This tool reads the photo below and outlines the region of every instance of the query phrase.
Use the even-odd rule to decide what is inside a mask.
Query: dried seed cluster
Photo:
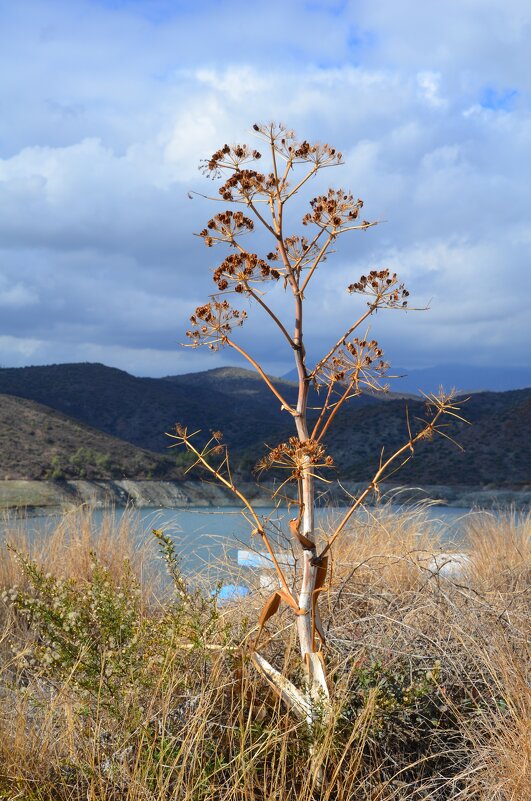
[[[271,279],[278,280],[281,274],[278,270],[271,268],[269,264],[253,253],[244,253],[238,252],[229,255],[215,270],[213,274],[213,279],[219,290],[224,291],[229,287],[229,283],[234,283],[234,292],[241,293],[247,291],[249,283]]]
[[[318,196],[310,201],[312,211],[306,214],[302,220],[303,225],[314,223],[320,227],[335,230],[356,220],[364,202],[360,199],[355,200],[352,194],[347,193],[342,189],[329,189],[327,194]],[[364,221],[362,225],[370,226],[370,222]]]
[[[339,382],[349,382],[357,391],[362,384],[372,389],[382,389],[379,380],[384,376],[390,365],[383,358],[383,351],[375,339],[368,341],[364,339],[355,338],[348,342],[327,360],[320,370],[317,379],[323,383],[329,384]]]
[[[235,211],[227,210],[210,219],[206,227],[198,235],[203,238],[207,247],[212,247],[216,241],[226,241],[231,242],[239,235],[253,231],[254,227],[253,221],[247,217],[240,211]]]
[[[400,284],[396,273],[392,273],[387,269],[383,269],[378,271],[374,270],[369,273],[368,276],[362,275],[358,282],[349,285],[348,290],[351,293],[357,293],[375,296],[375,301],[368,305],[384,306],[389,308],[408,307],[406,298],[410,295],[402,282]]]
[[[269,142],[273,144],[277,152],[281,154],[290,162],[300,161],[311,162],[317,165],[322,166],[341,162],[343,154],[327,143],[310,143],[306,140],[297,140],[294,131],[288,129],[281,123],[258,124],[254,123],[253,129]]]
[[[299,269],[312,264],[319,253],[320,247],[317,242],[311,242],[304,236],[293,236],[284,238],[284,245],[290,261],[294,264],[298,264]],[[322,262],[326,261],[326,254],[319,259]]]
[[[319,253],[320,248],[318,242],[311,242],[307,237],[294,235],[294,236],[285,237],[283,241],[284,248],[292,267],[294,273],[299,274],[304,268],[313,264]],[[281,259],[279,248],[278,244],[273,251],[269,252],[266,257],[268,261],[278,263]],[[280,276],[286,276],[286,271],[279,266],[278,272]],[[327,260],[327,255],[322,255],[319,260],[323,262]]]
[[[263,194],[270,195],[275,191],[276,185],[275,175],[271,173],[267,176],[254,170],[245,169],[243,170],[237,169],[218,190],[223,199],[230,202],[236,202],[240,200],[250,201],[257,194]]]
[[[323,445],[311,439],[302,442],[298,437],[292,436],[285,442],[281,443],[272,449],[256,466],[259,471],[271,468],[273,466],[291,469],[291,478],[297,479],[301,477],[305,468],[333,467],[334,463],[333,458],[327,454]]]
[[[219,177],[221,168],[237,168],[242,164],[253,160],[257,160],[261,158],[261,154],[258,150],[249,148],[248,146],[239,144],[231,145],[225,144],[220,148],[209,158],[200,162],[200,168],[204,174],[210,174],[214,178]]]
[[[202,343],[206,344],[213,350],[218,350],[220,346],[224,345],[233,327],[242,325],[247,317],[247,312],[233,309],[226,300],[214,300],[201,306],[197,307],[195,313],[189,318],[195,329],[186,332],[186,336],[192,340],[192,345],[197,346]]]

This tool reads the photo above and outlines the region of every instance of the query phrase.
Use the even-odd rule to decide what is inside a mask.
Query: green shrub
[[[129,676],[141,668],[145,625],[140,614],[139,600],[140,590],[127,564],[124,565],[122,582],[118,584],[112,579],[109,571],[94,555],[90,567],[91,573],[88,580],[63,579],[44,572],[34,561],[17,552],[17,558],[23,575],[29,586],[28,590],[14,589],[6,598],[25,619],[34,639],[29,653],[23,658],[47,675],[61,681],[71,680],[74,685],[96,695],[103,693],[112,696]]]

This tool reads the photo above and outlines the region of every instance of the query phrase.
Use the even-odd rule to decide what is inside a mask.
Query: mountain
[[[392,382],[392,388],[418,394],[420,392],[428,393],[437,391],[441,385],[448,389],[455,388],[461,393],[490,391],[501,392],[531,387],[531,368],[479,367],[468,365],[442,364],[438,366],[420,369],[413,369],[393,368],[393,372],[402,377]]]
[[[411,369],[392,366],[390,373],[397,377],[389,381],[391,389],[394,393],[407,394],[436,393],[441,385],[447,390],[455,388],[462,394],[473,392],[490,391],[500,392],[531,387],[531,369],[524,367],[480,367],[469,365],[443,364],[437,366],[419,369]],[[286,380],[295,380],[297,371],[293,370],[282,377]]]
[[[200,417],[200,410],[208,400],[207,393],[197,392],[192,396],[180,387],[162,383],[160,379],[136,378],[123,371],[100,364],[81,363],[32,367],[0,369],[0,393],[14,395],[45,404],[84,423],[143,448],[162,451],[168,444],[164,434],[176,421],[183,419],[184,408],[194,410],[194,417]]]
[[[100,364],[79,363],[38,367],[0,368],[0,392],[37,401],[107,433],[125,440],[139,447],[164,453],[170,443],[165,433],[173,429],[176,422],[184,424],[191,430],[222,430],[228,444],[237,449],[244,449],[254,443],[278,436],[285,429],[287,414],[281,411],[279,402],[256,374],[250,371],[236,368],[222,368],[201,372],[156,379],[135,377],[123,371]],[[288,403],[294,403],[297,395],[297,385],[281,379],[271,379]],[[369,396],[363,396],[352,401],[355,406],[371,405],[379,401]],[[311,403],[317,403],[315,394]]]
[[[211,430],[222,430],[232,453],[231,464],[236,473],[248,479],[264,450],[264,443],[274,446],[294,433],[290,418],[260,378],[252,372],[236,368],[224,368],[157,379],[137,378],[123,371],[97,364],[71,364],[42,367],[0,369],[0,389],[3,407],[0,469],[4,475],[33,477],[70,476],[83,469],[92,477],[179,477],[187,460],[182,449],[168,451],[169,439],[165,434],[178,420],[191,430],[202,429],[206,438]],[[423,443],[394,480],[401,484],[494,485],[502,487],[522,487],[531,483],[531,389],[500,392],[474,392],[463,405],[463,414],[472,423],[471,427],[453,420],[444,433],[462,443],[464,453],[443,437],[433,444]],[[325,445],[338,466],[337,478],[364,482],[376,469],[383,445],[387,455],[407,439],[407,413],[412,425],[425,414],[424,403],[420,398],[389,395],[384,403],[377,397],[363,395],[344,407],[331,427]],[[294,403],[298,386],[284,379],[271,379],[288,403]],[[314,392],[309,405],[316,406],[318,398]]]
[[[531,484],[531,390],[516,390],[502,393],[484,392],[462,397],[460,412],[469,425],[446,417],[442,430],[445,437],[435,436],[434,442],[421,442],[416,446],[414,458],[407,462],[393,480],[401,484],[467,484],[522,487]],[[341,467],[341,476],[358,481],[364,480],[377,469],[381,446],[385,444],[385,454],[389,455],[407,440],[407,415],[414,432],[422,426],[420,421],[427,416],[424,401],[391,401],[391,402],[363,410],[346,410],[337,427],[331,429],[327,442],[328,449]],[[446,438],[451,437],[461,446],[462,450]]]
[[[88,426],[55,410],[36,402],[8,395],[0,395],[0,479],[101,479],[142,478],[177,479],[182,478],[184,470],[176,464],[175,458],[146,451]]]

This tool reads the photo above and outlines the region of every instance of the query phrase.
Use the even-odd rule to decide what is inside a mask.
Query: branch
[[[315,376],[321,368],[336,351],[340,347],[344,344],[346,340],[363,321],[368,317],[377,309],[377,305],[371,305],[368,309],[347,331],[337,342],[324,358],[321,359],[310,374],[310,378]]]
[[[318,171],[319,167],[316,163],[310,171],[286,196],[282,201],[283,204],[289,200],[304,184],[308,180]]]
[[[296,413],[289,404],[278,391],[258,363],[241,347],[227,337],[225,339],[225,343],[232,347],[244,357],[255,369],[259,374],[269,388],[281,403],[283,409],[284,409],[294,416]]]
[[[358,225],[345,227],[341,229],[341,233],[352,230],[365,230],[371,227],[378,225],[382,221],[377,221],[373,222],[363,222],[362,224]]]
[[[428,398],[438,406],[437,411],[432,419],[419,433],[412,437],[380,466],[374,475],[370,483],[346,513],[323,550],[316,560],[318,562],[327,554],[331,547],[350,519],[354,512],[362,503],[367,496],[375,489],[385,473],[388,467],[397,459],[408,451],[412,454],[414,445],[422,439],[427,439],[435,432],[437,432],[436,424],[439,418],[444,414],[451,414],[457,407],[452,402],[452,396],[438,398]]]
[[[251,658],[255,666],[264,676],[272,688],[295,714],[300,720],[312,720],[312,706],[309,699],[306,698],[294,684],[287,679],[268,662],[263,656],[254,651]]]
[[[275,230],[260,213],[256,208],[253,203],[253,202],[250,198],[246,198],[245,202],[247,203],[248,207],[252,210],[255,215],[271,234],[276,238],[278,238],[278,234]]]
[[[192,443],[190,438],[187,433],[185,428],[181,433],[173,434],[167,433],[167,436],[180,441],[189,450],[195,455],[197,459],[215,478],[232,492],[244,505],[248,510],[256,526],[256,531],[262,538],[270,556],[279,578],[287,595],[292,599],[294,605],[298,606],[290,590],[283,572],[279,564],[260,519],[249,501],[246,497],[234,484],[231,480],[227,480],[216,468],[212,466],[204,456],[204,452],[200,452]]]
[[[322,247],[306,277],[305,281],[299,291],[299,294],[303,297],[305,289],[318,265],[325,253],[330,244],[333,240],[335,238],[333,234],[329,234],[329,236],[327,240]]]
[[[357,372],[355,378],[351,379],[347,385],[347,387],[339,400],[334,405],[330,414],[319,435],[315,441],[320,442],[326,433],[332,421],[343,404],[346,400],[359,394],[359,390],[352,395],[350,395],[353,385],[357,383],[358,378],[358,374]]]
[[[245,281],[244,285],[250,296],[254,298],[267,313],[280,329],[292,348],[295,348],[295,344],[285,327],[273,311]]]
[[[334,381],[331,380],[328,386],[327,395],[325,401],[323,405],[318,419],[314,426],[310,437],[312,440],[315,439],[317,432],[322,421],[329,407],[329,403],[330,399],[333,389],[334,385]]]
[[[275,184],[277,188],[277,194],[279,185],[277,165],[276,156],[276,152],[277,152],[275,147],[273,138],[271,136],[270,141],[270,146],[272,157],[273,171],[275,179]]]

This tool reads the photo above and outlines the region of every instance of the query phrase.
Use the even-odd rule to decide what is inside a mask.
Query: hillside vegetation
[[[510,485],[517,487],[531,484],[531,439],[528,435],[531,430],[531,390],[517,390],[500,393],[487,392],[475,394],[463,399],[461,414],[471,423],[467,425],[455,421],[442,430],[456,441],[463,450],[456,447],[455,443],[443,438],[436,443],[419,443],[414,457],[403,466],[396,478],[401,483],[447,484]],[[379,456],[378,443],[385,444],[386,451],[391,452],[407,439],[406,404],[402,401],[392,401],[387,404],[374,406],[363,410],[346,410],[337,427],[331,430],[328,441],[330,450],[341,467],[341,475],[359,481],[377,467]],[[417,421],[426,416],[423,402],[408,400],[407,407],[411,426],[419,428]]]
[[[6,395],[0,395],[0,478],[5,479],[69,479],[73,478],[106,479],[129,477],[139,478],[160,478],[177,479],[182,477],[184,471],[176,463],[176,458],[161,455],[144,450],[97,430],[39,403]]]

